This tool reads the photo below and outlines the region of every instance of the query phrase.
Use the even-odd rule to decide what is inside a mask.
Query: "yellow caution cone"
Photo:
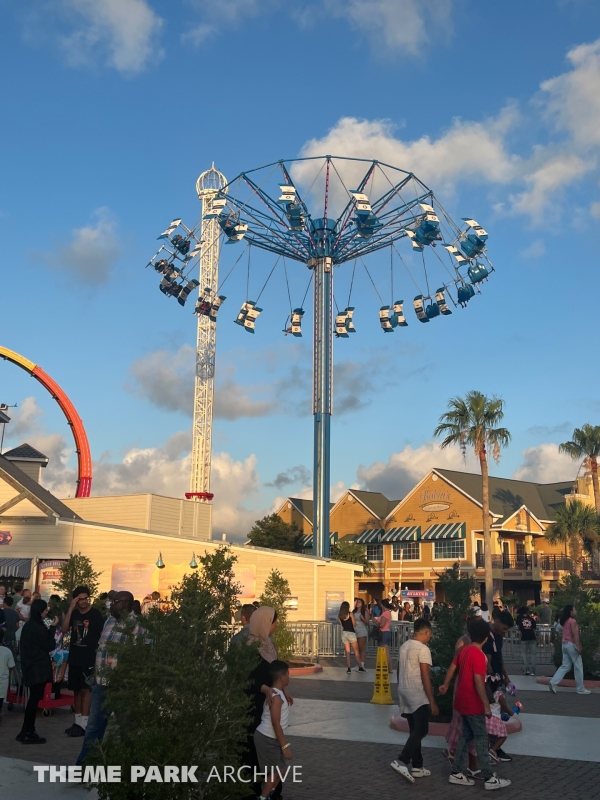
[[[385,647],[378,647],[377,654],[374,688],[373,696],[370,702],[375,704],[394,705],[391,693],[390,680],[389,676],[386,651]]]

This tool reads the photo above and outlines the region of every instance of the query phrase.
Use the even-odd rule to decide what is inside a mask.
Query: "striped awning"
[[[382,543],[390,543],[404,541],[417,541],[421,535],[421,526],[408,526],[406,527],[396,527],[388,530],[383,536],[381,540]]]
[[[313,533],[302,536],[300,540],[300,544],[303,549],[313,548]],[[335,544],[338,540],[338,532],[337,531],[333,532],[330,532],[330,544]]]
[[[446,539],[453,539],[457,540],[466,538],[466,523],[458,523],[438,524],[430,526],[421,537],[421,541],[428,541]]]
[[[384,533],[384,529],[367,529],[360,533],[356,539],[356,544],[367,544],[380,543],[382,539],[381,538]]]
[[[6,558],[0,558],[0,577],[12,577],[24,579],[29,579],[31,576],[31,569],[32,559],[22,558],[16,558],[12,559]]]

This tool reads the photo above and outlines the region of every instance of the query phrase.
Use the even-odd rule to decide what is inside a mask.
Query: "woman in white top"
[[[353,612],[354,622],[354,631],[356,635],[360,657],[359,659],[360,665],[364,670],[366,658],[366,649],[368,633],[369,612],[365,604],[361,598],[355,598],[355,603]]]
[[[286,761],[292,758],[291,746],[286,740],[285,731],[289,723],[289,705],[285,690],[289,682],[289,669],[286,663],[275,659],[269,666],[270,681],[272,689],[272,694],[269,701],[265,701],[261,721],[254,734],[254,742],[259,764],[262,772],[266,772],[267,779],[263,785],[260,800],[265,800],[280,782],[280,776],[284,776],[289,766]]]

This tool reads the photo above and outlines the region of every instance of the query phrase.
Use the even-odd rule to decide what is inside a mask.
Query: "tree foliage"
[[[272,569],[265,582],[263,592],[259,599],[260,605],[273,607],[277,613],[277,626],[273,635],[273,640],[278,652],[279,659],[289,661],[292,657],[295,640],[293,634],[287,626],[287,618],[288,610],[285,602],[290,595],[290,588],[289,583],[278,570]]]
[[[353,563],[361,566],[364,575],[369,575],[373,569],[373,565],[368,559],[366,553],[366,546],[342,539],[330,546],[330,555],[332,559]]]
[[[452,567],[439,574],[439,584],[443,591],[447,605],[441,607],[436,613],[434,632],[430,644],[434,668],[432,672],[432,683],[435,689],[442,684],[447,670],[454,658],[456,642],[466,631],[466,619],[473,604],[472,598],[476,591],[477,585],[474,577],[461,571],[459,566],[456,562]],[[442,714],[452,717],[452,693],[436,698]]]
[[[484,534],[486,603],[491,607],[493,600],[492,554],[492,543],[489,501],[489,483],[487,453],[489,449],[496,464],[500,459],[501,448],[509,444],[511,435],[507,428],[498,426],[504,416],[504,401],[496,396],[488,397],[479,391],[471,390],[463,397],[451,398],[448,404],[448,411],[440,417],[439,423],[434,432],[434,436],[444,436],[440,446],[443,449],[452,445],[458,445],[465,456],[468,447],[472,448],[480,463],[482,478],[482,518]]]
[[[600,513],[600,494],[598,480],[598,457],[600,457],[600,426],[593,426],[587,423],[580,428],[576,428],[573,432],[571,440],[559,445],[559,451],[569,456],[574,460],[585,460],[591,470],[594,490],[596,512]]]
[[[79,553],[75,554],[70,554],[68,560],[59,567],[60,578],[55,582],[55,588],[57,593],[70,603],[72,591],[79,586],[87,586],[90,592],[90,598],[93,598],[98,589],[99,583],[98,579],[102,573],[96,572],[93,568],[92,561],[86,556]]]
[[[301,540],[302,534],[295,524],[288,524],[276,514],[270,514],[261,519],[256,521],[248,535],[248,539],[253,546],[272,549],[296,552],[302,552]]]
[[[583,550],[590,552],[597,545],[600,538],[600,518],[594,508],[580,500],[576,499],[557,507],[555,514],[556,519],[546,530],[545,537],[552,544],[567,544],[573,563],[573,570],[576,575],[580,575],[582,566],[581,559]]]
[[[223,766],[239,766],[246,737],[249,703],[245,690],[249,674],[259,659],[256,646],[228,649],[228,635],[224,627],[231,619],[238,591],[233,572],[234,557],[226,547],[199,558],[199,571],[186,575],[172,594],[170,604],[144,618],[144,633],[136,640],[131,636],[123,643],[110,648],[118,655],[118,665],[110,671],[107,689],[107,707],[115,716],[102,743],[90,755],[90,763],[122,766],[123,782],[96,785],[101,800],[206,800],[243,797],[248,792],[244,784],[205,782],[213,765],[223,774]],[[131,783],[127,780],[131,766],[197,765],[198,783]]]

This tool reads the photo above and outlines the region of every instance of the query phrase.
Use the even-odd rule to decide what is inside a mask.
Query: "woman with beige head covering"
[[[261,606],[253,612],[250,618],[249,625],[249,630],[248,643],[259,642],[259,654],[266,662],[270,663],[277,659],[277,650],[270,636],[274,632],[276,625],[277,617],[275,609],[267,606]]]

